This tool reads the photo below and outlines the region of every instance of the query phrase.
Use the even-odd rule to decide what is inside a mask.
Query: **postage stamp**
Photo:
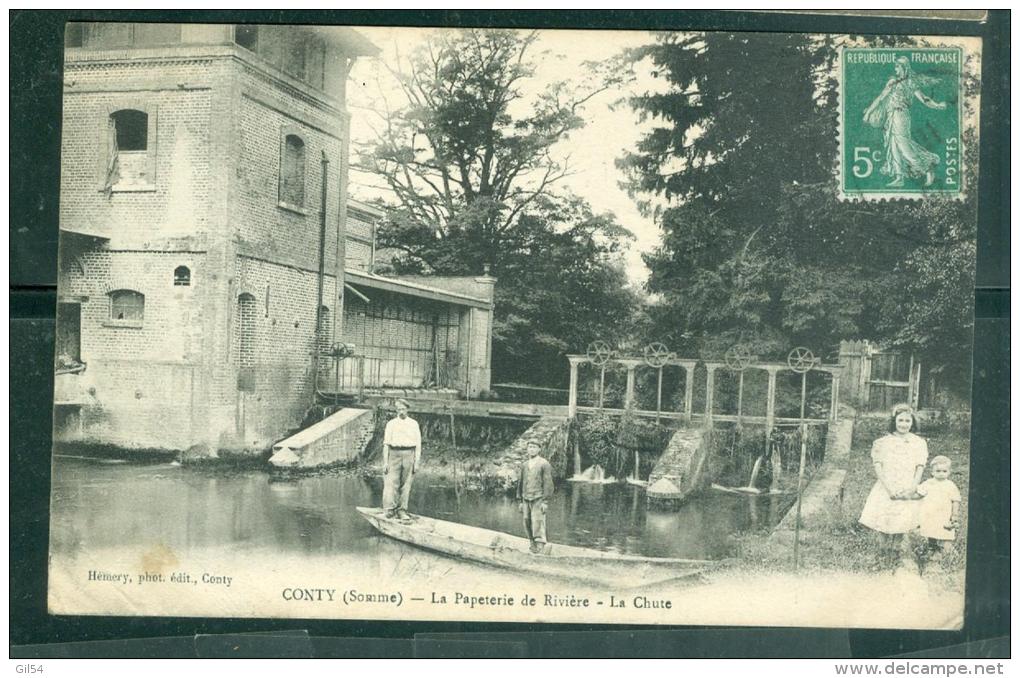
[[[963,52],[959,47],[933,48],[844,48],[841,53],[839,73],[841,100],[839,131],[840,149],[839,198],[871,200],[895,198],[915,199],[931,195],[959,198],[963,196],[962,110],[961,97]]]

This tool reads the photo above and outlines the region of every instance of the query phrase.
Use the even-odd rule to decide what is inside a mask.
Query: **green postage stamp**
[[[962,79],[963,53],[961,47],[851,48],[842,49],[839,72],[841,111],[839,129],[840,149],[839,198],[875,200],[897,198],[920,198],[934,195],[963,198],[962,107]]]

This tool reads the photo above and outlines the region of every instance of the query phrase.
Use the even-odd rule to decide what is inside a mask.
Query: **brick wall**
[[[345,224],[346,247],[345,254],[345,267],[366,271],[370,270],[372,255],[372,243],[375,231],[374,224],[376,217],[365,212],[348,203],[347,210],[347,218]]]
[[[370,271],[370,267],[372,258],[372,249],[370,244],[347,237],[345,247],[345,268],[363,271]]]
[[[339,221],[341,130],[346,128],[345,114],[275,69],[254,67],[249,56],[229,45],[139,50],[68,50],[61,197],[61,297],[82,299],[81,356],[88,366],[79,383],[86,402],[77,416],[61,416],[61,436],[126,446],[182,449],[198,444],[214,449],[262,450],[300,424],[312,396],[312,353],[315,331],[322,151],[330,160],[327,207],[326,282],[323,305],[336,309],[335,267]],[[151,116],[147,150],[155,169],[151,185],[103,191],[109,155],[108,116],[121,108],[141,110]],[[305,144],[305,202],[290,210],[279,207],[280,145],[284,130],[300,135]],[[239,385],[237,297],[247,292],[253,299],[250,384]],[[133,289],[145,297],[144,321],[132,327],[110,322],[110,290]],[[173,286],[173,270],[183,264],[191,270],[191,287]],[[75,233],[98,235],[107,239],[86,238]]]
[[[246,390],[236,390],[239,406],[234,437],[226,445],[258,450],[266,448],[298,427],[313,400],[314,374],[313,352],[316,336],[317,273],[262,260],[238,256],[235,274],[237,293],[249,295],[254,299],[251,381]],[[336,281],[331,274],[324,277],[323,304],[331,321],[336,307]],[[236,319],[232,324],[230,362],[236,375],[242,367],[239,350],[241,342]],[[323,345],[332,344],[332,322],[324,324]]]
[[[374,215],[368,213],[360,209],[355,205],[348,204],[346,228],[347,235],[367,240],[371,240],[374,236],[375,229],[374,225],[378,218]]]
[[[317,269],[320,226],[323,151],[329,161],[327,182],[326,237],[326,270],[335,271],[339,214],[339,196],[343,121],[340,111],[292,92],[282,92],[278,83],[274,83],[251,67],[244,65],[240,67],[241,98],[238,103],[240,160],[237,170],[239,195],[232,221],[240,239],[238,250],[242,254],[257,255],[304,268]],[[282,138],[287,134],[298,135],[304,143],[305,185],[303,206],[280,206],[279,186]]]
[[[113,248],[131,248],[179,246],[197,248],[203,234],[215,226],[209,222],[210,180],[218,165],[210,153],[211,90],[222,86],[229,76],[228,64],[224,59],[193,58],[176,60],[122,64],[71,60],[66,64],[63,127],[60,214],[61,227],[70,230],[81,228],[109,236]],[[127,108],[145,110],[153,121],[154,138],[149,138],[146,154],[154,156],[155,179],[150,190],[103,192],[107,166],[108,120],[110,112]]]
[[[87,395],[81,417],[58,432],[60,439],[79,439],[131,447],[182,449],[202,443],[229,450],[262,451],[298,427],[312,401],[317,288],[317,273],[244,257],[237,258],[235,277],[238,294],[250,295],[250,351],[242,361],[237,298],[232,305],[233,313],[215,324],[216,330],[229,336],[230,353],[226,381],[203,389],[202,318],[204,305],[202,256],[194,254],[84,250],[61,267],[60,296],[81,300],[81,359],[89,365],[79,379],[80,390]],[[133,289],[145,295],[145,315],[139,327],[122,327],[110,322],[110,289]],[[214,404],[215,393],[224,393],[231,406],[231,417],[212,423],[218,433],[211,442],[195,420],[194,413]],[[324,305],[331,322],[335,307],[336,280],[328,275],[324,280]],[[173,286],[173,271],[180,265],[190,266],[192,286]],[[323,344],[332,343],[332,323],[325,322]],[[243,367],[251,381],[238,388]]]
[[[75,235],[63,237],[58,289],[62,299],[81,304],[81,359],[88,367],[73,379],[85,403],[80,416],[54,432],[58,439],[74,439],[133,447],[184,448],[195,442],[190,413],[197,397],[195,375],[201,368],[201,324],[203,287],[207,274],[202,253],[107,250],[91,247]],[[111,290],[130,289],[144,295],[144,315],[139,323],[126,323],[111,319]],[[187,266],[191,274],[189,287],[174,285],[174,271],[181,266]]]

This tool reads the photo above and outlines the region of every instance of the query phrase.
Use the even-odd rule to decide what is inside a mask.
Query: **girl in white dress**
[[[871,452],[872,460],[877,480],[868,497],[860,518],[861,523],[879,533],[882,550],[885,554],[898,551],[905,565],[910,566],[914,561],[909,556],[909,545],[906,535],[920,526],[918,487],[928,459],[927,441],[916,435],[916,418],[911,407],[905,404],[894,406],[889,434],[875,441]]]

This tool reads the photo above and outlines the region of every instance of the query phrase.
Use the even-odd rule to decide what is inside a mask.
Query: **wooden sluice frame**
[[[713,411],[715,383],[715,372],[720,369],[730,369],[724,361],[703,361],[681,358],[671,358],[666,361],[663,367],[670,365],[682,367],[685,372],[684,412],[633,410],[636,415],[678,419],[690,422],[697,418],[709,423],[713,421],[731,421],[741,423],[763,423],[769,432],[778,424],[789,424],[805,422],[815,424],[838,421],[840,376],[844,366],[815,364],[811,370],[830,373],[831,377],[829,416],[824,419],[806,418],[804,409],[806,376],[802,382],[801,417],[777,417],[775,411],[777,374],[782,371],[796,372],[787,363],[751,362],[741,371],[738,386],[738,406],[736,415],[723,415]],[[649,366],[641,358],[611,358],[602,365],[596,365],[600,370],[599,407],[584,407],[578,405],[578,379],[579,365],[596,363],[587,355],[567,355],[570,366],[570,383],[567,409],[569,418],[573,418],[580,412],[602,411],[611,414],[622,414],[634,403],[635,371],[638,366]],[[765,370],[768,374],[766,413],[764,417],[743,415],[743,372],[751,369]],[[604,370],[610,364],[624,367],[627,371],[627,378],[624,402],[624,409],[606,409],[602,407],[604,403]],[[706,402],[704,413],[694,413],[693,408],[694,371],[699,363],[704,365],[707,371],[705,388]],[[661,406],[661,390],[658,398]]]

